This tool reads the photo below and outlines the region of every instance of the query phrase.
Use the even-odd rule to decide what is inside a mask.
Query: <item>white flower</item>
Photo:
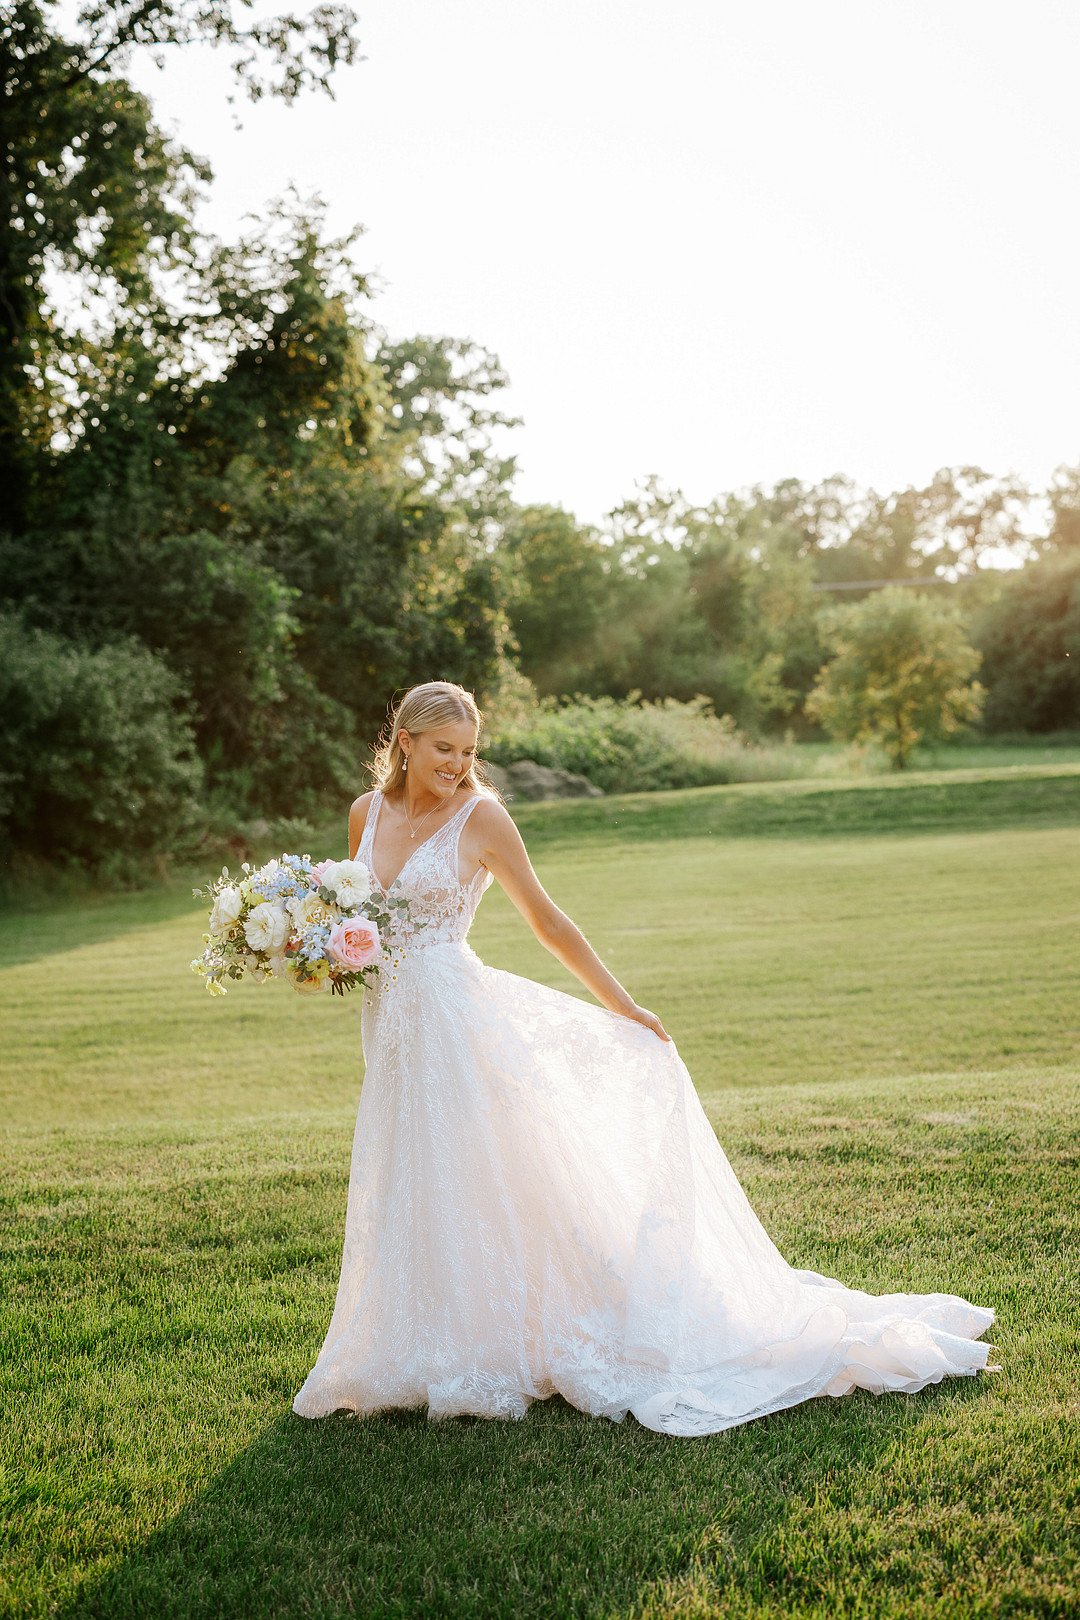
[[[323,873],[323,884],[336,893],[338,904],[346,908],[358,906],[372,895],[372,878],[367,866],[359,860],[341,860]]]
[[[244,925],[245,938],[253,950],[275,955],[281,952],[290,932],[291,920],[284,907],[268,902],[262,902],[253,908]]]
[[[281,871],[281,863],[277,858],[273,858],[251,874],[251,880],[255,885],[267,884],[274,881]]]
[[[238,888],[231,885],[220,891],[214,901],[210,917],[210,929],[213,934],[221,935],[230,930],[237,920],[243,907],[243,899]]]
[[[299,897],[293,897],[286,902],[288,909],[292,916],[295,928],[301,933],[314,924],[335,922],[337,918],[336,912],[320,898],[317,892],[312,890]]]

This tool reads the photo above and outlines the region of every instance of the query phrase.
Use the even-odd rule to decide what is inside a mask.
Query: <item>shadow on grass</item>
[[[62,898],[29,912],[0,905],[0,970],[31,962],[56,954],[109,942],[130,933],[134,929],[151,928],[187,915],[192,918],[191,956],[201,949],[201,933],[206,927],[204,906],[193,898],[191,885],[86,899]]]
[[[360,1421],[339,1416],[312,1423],[284,1414],[195,1500],[108,1575],[88,1582],[60,1612],[64,1620],[116,1617],[257,1617],[274,1615],[400,1617],[608,1616],[632,1612],[657,1584],[676,1582],[694,1567],[705,1537],[710,1562],[729,1592],[756,1584],[762,1545],[776,1542],[790,1513],[806,1514],[824,1489],[837,1504],[864,1492],[879,1458],[942,1403],[983,1397],[977,1381],[964,1378],[912,1396],[822,1398],[713,1437],[673,1441],[627,1420],[620,1425],[585,1417],[557,1399],[535,1405],[521,1424],[460,1419],[430,1424],[421,1412],[382,1415]]]

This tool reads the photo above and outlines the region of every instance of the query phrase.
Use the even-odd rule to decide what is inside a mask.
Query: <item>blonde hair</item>
[[[403,793],[405,780],[404,759],[398,734],[403,730],[414,736],[444,724],[466,722],[475,726],[478,746],[483,723],[483,715],[472,692],[450,681],[431,681],[413,686],[393,705],[388,722],[377,744],[371,769],[375,784],[385,794]],[[501,801],[501,796],[474,754],[473,761],[460,784]]]

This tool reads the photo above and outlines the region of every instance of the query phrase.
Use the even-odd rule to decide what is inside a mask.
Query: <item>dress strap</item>
[[[466,799],[466,800],[444,825],[444,829],[451,826],[462,827],[481,796],[480,794],[475,793]]]
[[[450,836],[446,842],[455,880],[459,869],[459,852],[461,831],[478,801],[483,795],[475,792],[459,809],[444,826],[441,832],[452,829]]]
[[[442,844],[448,841],[447,834],[451,837],[455,845],[461,829],[480,795],[475,794],[465,800],[426,842]]]
[[[383,794],[381,788],[376,788],[372,798],[359,845],[357,851],[357,858],[367,857],[370,866],[370,856],[373,845],[375,828],[383,800]]]
[[[485,796],[479,793],[474,793],[459,810],[456,815],[460,817],[460,825],[464,825],[469,815],[481,798]]]

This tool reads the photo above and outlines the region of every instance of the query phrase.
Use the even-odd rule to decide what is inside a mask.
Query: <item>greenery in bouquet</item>
[[[301,994],[326,990],[339,994],[377,979],[391,957],[383,938],[391,923],[391,912],[409,908],[405,897],[385,898],[377,889],[365,863],[355,860],[312,862],[309,855],[284,854],[253,870],[246,861],[236,879],[224,866],[218,878],[192,893],[210,903],[209,931],[204,937],[205,950],[191,962],[192,970],[204,978],[211,994],[226,994],[225,980],[284,978]]]

